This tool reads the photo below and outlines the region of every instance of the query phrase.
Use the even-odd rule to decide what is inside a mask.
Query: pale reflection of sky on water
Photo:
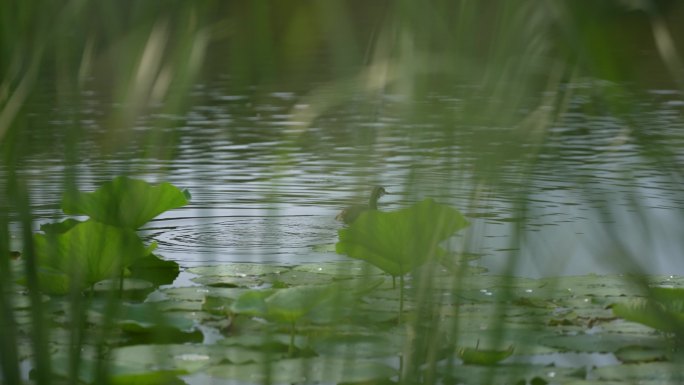
[[[511,253],[513,228],[522,220],[513,209],[520,190],[526,190],[527,219],[521,247],[516,254],[515,273],[528,276],[622,272],[638,268],[651,273],[684,274],[683,246],[684,204],[681,188],[668,165],[658,164],[639,153],[639,143],[619,117],[583,113],[588,102],[579,97],[560,122],[546,132],[542,148],[522,148],[537,155],[528,180],[519,176],[528,164],[524,155],[498,165],[490,183],[473,184],[487,176],[477,175],[477,163],[511,149],[510,137],[499,137],[500,130],[482,126],[445,127],[443,116],[458,110],[458,99],[433,95],[428,101],[437,112],[421,121],[404,121],[400,112],[414,106],[403,98],[387,96],[381,108],[368,115],[352,104],[325,115],[306,132],[294,131],[291,112],[298,108],[296,94],[281,91],[257,98],[232,94],[218,85],[197,87],[194,96],[199,102],[183,116],[151,116],[166,122],[169,127],[161,130],[159,154],[174,153],[166,160],[149,149],[142,151],[143,134],[153,129],[144,121],[139,122],[140,137],[129,138],[130,143],[111,155],[100,157],[98,117],[106,107],[94,101],[82,120],[94,135],[85,137],[79,145],[82,151],[93,156],[82,160],[74,171],[86,191],[120,173],[130,173],[154,181],[166,180],[191,191],[193,198],[190,206],[169,212],[146,226],[146,237],[159,243],[159,253],[186,266],[221,261],[275,261],[288,264],[345,258],[330,251],[340,226],[333,218],[340,208],[352,201],[365,201],[372,185],[381,184],[394,193],[382,199],[381,210],[395,210],[427,196],[459,208],[471,218],[472,226],[451,243],[459,250],[467,238],[466,250],[483,255],[479,263],[496,273],[505,271]],[[55,219],[65,169],[58,145],[26,163],[25,173],[34,193],[33,202],[39,224]],[[638,107],[640,135],[650,135],[678,150],[684,143],[677,92],[652,92],[653,99]],[[57,127],[69,123],[56,119],[51,123]],[[636,259],[633,267],[623,255]]]

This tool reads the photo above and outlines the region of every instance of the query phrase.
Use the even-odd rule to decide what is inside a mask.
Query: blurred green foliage
[[[57,158],[69,166],[132,146],[140,147],[144,158],[172,159],[182,134],[163,130],[171,123],[164,116],[181,116],[193,102],[193,85],[223,79],[255,101],[270,90],[293,89],[309,109],[292,113],[302,138],[316,119],[361,95],[361,109],[378,109],[386,92],[418,98],[443,90],[465,102],[442,126],[448,138],[460,126],[492,125],[492,131],[467,138],[463,156],[475,159],[475,175],[493,185],[501,184],[511,160],[526,160],[532,168],[549,127],[566,108],[569,96],[584,91],[598,113],[606,110],[620,115],[635,107],[631,96],[653,87],[684,89],[681,60],[684,4],[676,0],[534,1],[403,0],[351,1],[151,1],[85,0],[43,1],[5,1],[0,7],[0,208],[0,275],[10,277],[9,223],[17,224],[23,239],[22,251],[30,303],[28,336],[34,360],[35,384],[52,384],[46,316],[38,285],[33,236],[32,200],[23,170],[27,158],[41,154],[45,163]],[[85,338],[83,297],[73,291],[69,311],[70,348],[64,377],[75,383],[80,376],[81,351]],[[440,334],[434,333],[407,347],[404,378],[411,380],[424,361],[436,362],[438,353],[421,350]],[[12,331],[0,346],[1,370],[4,383],[19,384],[19,358]],[[106,383],[107,376],[105,343],[115,305],[111,305],[96,333],[95,383]],[[663,163],[675,161],[674,152],[659,145],[658,138],[635,129],[631,134],[645,155]],[[0,279],[0,328],[11,331],[16,328],[15,309],[10,305],[13,289]],[[428,302],[420,303],[420,316],[406,327],[425,331],[436,318]],[[433,111],[431,105],[420,105],[400,112],[407,121],[421,121]],[[615,81],[596,85],[582,91],[564,85],[584,79]],[[67,167],[64,173],[64,191],[78,187],[77,170]],[[90,130],[82,115],[94,108],[100,129]],[[138,132],[133,128],[142,118],[154,129]],[[82,140],[94,141],[97,151],[81,149]],[[68,120],[62,125],[49,125],[54,117]],[[489,143],[494,135],[505,148]],[[521,203],[519,217],[526,217]]]

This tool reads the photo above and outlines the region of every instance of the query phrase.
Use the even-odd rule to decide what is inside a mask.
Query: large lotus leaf
[[[349,228],[339,230],[340,241],[336,244],[336,253],[345,254],[353,258],[367,261],[394,276],[404,275],[424,263],[431,257],[435,257],[443,253],[439,243],[449,238],[457,231],[467,226],[468,222],[459,211],[451,207],[439,204],[430,199],[426,199],[408,208],[393,212],[369,211],[363,212]]]
[[[94,220],[114,226],[132,229],[136,229],[165,211],[183,206],[188,203],[189,194],[168,183],[162,183],[155,186],[141,180],[132,179],[125,177],[117,177],[112,181],[104,184],[94,192],[89,193],[76,191],[65,194],[62,203],[62,208],[65,213],[76,215],[88,215]]]
[[[40,266],[46,267],[45,271],[64,273],[70,280],[70,284],[77,284],[81,288],[92,285],[96,282],[116,276],[135,259],[143,257],[150,253],[133,230],[106,225],[90,220],[78,224],[62,234],[35,234],[36,250]],[[52,281],[52,273],[43,277],[39,269],[39,278]]]

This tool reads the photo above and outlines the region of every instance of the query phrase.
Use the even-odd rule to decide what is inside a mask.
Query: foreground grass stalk
[[[404,300],[405,290],[404,285],[405,287],[404,281],[404,277],[405,276],[401,275],[399,284],[400,296],[399,312],[398,319],[398,323],[402,323],[401,322],[403,316]]]
[[[11,286],[12,278],[9,260],[9,233],[7,225],[8,219],[4,214],[0,218],[0,276],[4,278],[0,280],[0,328],[3,332],[3,342],[0,346],[0,370],[2,373],[2,382],[8,384],[16,384],[20,382],[19,362],[16,337],[17,333],[12,302],[12,293]],[[5,213],[4,207],[0,212]]]
[[[12,171],[9,177],[10,183],[9,188],[10,196],[15,208],[18,212],[22,231],[24,263],[26,280],[26,284],[31,305],[30,311],[32,331],[31,336],[31,343],[34,355],[35,381],[37,385],[51,384],[51,366],[48,345],[48,328],[45,322],[42,299],[37,274],[37,262],[33,243],[32,220],[28,191],[25,185],[18,182],[18,176]]]
[[[290,326],[290,338],[288,350],[288,356],[292,357],[294,353],[295,332],[295,324],[293,321]]]
[[[68,374],[70,383],[77,383],[79,380],[79,375],[82,359],[82,350],[84,343],[84,339],[86,331],[86,310],[87,306],[85,303],[83,293],[74,286],[69,294],[70,300],[70,323],[69,360],[69,372]]]

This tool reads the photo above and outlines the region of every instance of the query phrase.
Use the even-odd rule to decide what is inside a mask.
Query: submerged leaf
[[[365,260],[394,276],[401,276],[422,265],[431,258],[442,255],[445,251],[439,247],[439,243],[449,238],[457,231],[467,226],[468,222],[459,211],[451,207],[439,204],[430,199],[426,199],[406,209],[393,212],[367,211],[361,214],[351,226],[338,232],[340,240],[336,246],[337,253],[346,254],[352,258]]]
[[[125,177],[117,177],[112,181],[104,184],[94,192],[80,192],[76,191],[63,195],[62,208],[65,213],[76,215],[88,215],[94,220],[114,226],[132,229],[136,229],[165,211],[187,205],[189,194],[168,183],[162,183],[155,186],[141,180],[132,179]]]

